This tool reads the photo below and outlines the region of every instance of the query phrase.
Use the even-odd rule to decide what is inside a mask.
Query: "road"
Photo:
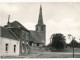
[[[73,56],[72,52],[36,52],[38,53],[34,53],[28,54],[24,56],[7,56],[1,58],[73,58]],[[80,58],[80,53],[75,53],[74,57],[76,58]]]
[[[63,51],[61,52],[52,52],[48,51],[42,52],[32,52],[29,54],[27,54],[23,56],[4,56],[1,58],[73,58],[73,54],[72,50],[73,52],[72,48],[68,48]],[[80,48],[75,48],[74,51],[75,49],[74,56],[76,58],[80,58]]]
[[[38,52],[38,55],[34,56],[29,57],[31,58],[73,58],[73,53],[71,52]],[[80,53],[75,53],[74,57],[76,58],[80,58]]]

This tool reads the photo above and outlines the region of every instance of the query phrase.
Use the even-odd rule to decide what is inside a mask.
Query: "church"
[[[30,31],[31,35],[30,40],[30,45],[33,46],[45,46],[46,33],[45,35],[46,31],[46,26],[43,22],[42,9],[41,5],[40,8],[40,9],[38,21],[37,25],[34,27],[36,27],[35,31],[31,30],[33,31]]]
[[[35,30],[29,30],[25,28],[22,24],[17,21],[9,22],[10,16],[9,14],[8,19],[7,25],[3,26],[0,26],[0,33],[1,31],[0,39],[1,37],[0,41],[0,45],[1,49],[0,48],[1,53],[0,56],[7,56],[5,55],[9,56],[8,55],[12,56],[15,55],[19,55],[28,53],[29,48],[30,46],[33,47],[33,46],[40,47],[44,47],[45,46],[46,38],[46,26],[43,22],[42,9],[41,5],[40,8],[40,9],[38,21],[37,25],[35,26]]]

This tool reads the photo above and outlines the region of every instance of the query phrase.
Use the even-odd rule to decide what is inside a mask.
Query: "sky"
[[[68,38],[68,34],[70,34],[75,37],[75,39],[79,42],[80,42],[79,38],[80,40],[80,3],[78,2],[17,2],[11,3],[7,2],[5,3],[0,3],[0,26],[3,26],[7,24],[8,18],[9,13],[10,15],[10,22],[17,21],[19,22],[29,30],[35,30],[35,26],[38,22],[39,13],[40,5],[42,5],[42,11],[43,17],[43,21],[46,26],[46,43],[47,45],[50,41],[50,38],[52,34],[59,33],[61,33],[65,35],[66,37],[66,42],[69,43],[70,41]]]

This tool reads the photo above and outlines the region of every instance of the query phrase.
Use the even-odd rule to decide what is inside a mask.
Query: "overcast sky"
[[[44,23],[46,26],[46,44],[47,44],[51,41],[49,40],[51,35],[55,33],[61,33],[65,35],[66,37],[68,33],[69,34],[72,34],[75,38],[76,36],[76,39],[79,43],[80,41],[79,42],[80,34],[80,3],[76,3],[76,2],[73,3],[69,2],[71,3],[67,2],[65,3],[57,2],[59,3],[53,2],[37,3],[38,2],[34,3],[30,3],[27,2],[23,3],[0,3],[0,19],[1,23],[0,21],[0,26],[5,26],[3,25],[7,24],[8,18],[9,13],[10,15],[10,22],[12,22],[16,20],[17,21],[18,21],[23,25],[29,30],[35,30],[35,25],[37,24],[38,20],[40,5],[40,4],[42,5],[43,19]],[[68,43],[71,41],[67,39],[66,42]]]

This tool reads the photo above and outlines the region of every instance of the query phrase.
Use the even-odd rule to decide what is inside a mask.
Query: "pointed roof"
[[[41,24],[42,26],[43,22],[42,11],[42,6],[40,4],[40,9],[38,21],[38,24]]]
[[[20,40],[15,36],[14,36],[10,30],[4,27],[0,26],[1,32],[0,37],[9,38],[9,39]]]

